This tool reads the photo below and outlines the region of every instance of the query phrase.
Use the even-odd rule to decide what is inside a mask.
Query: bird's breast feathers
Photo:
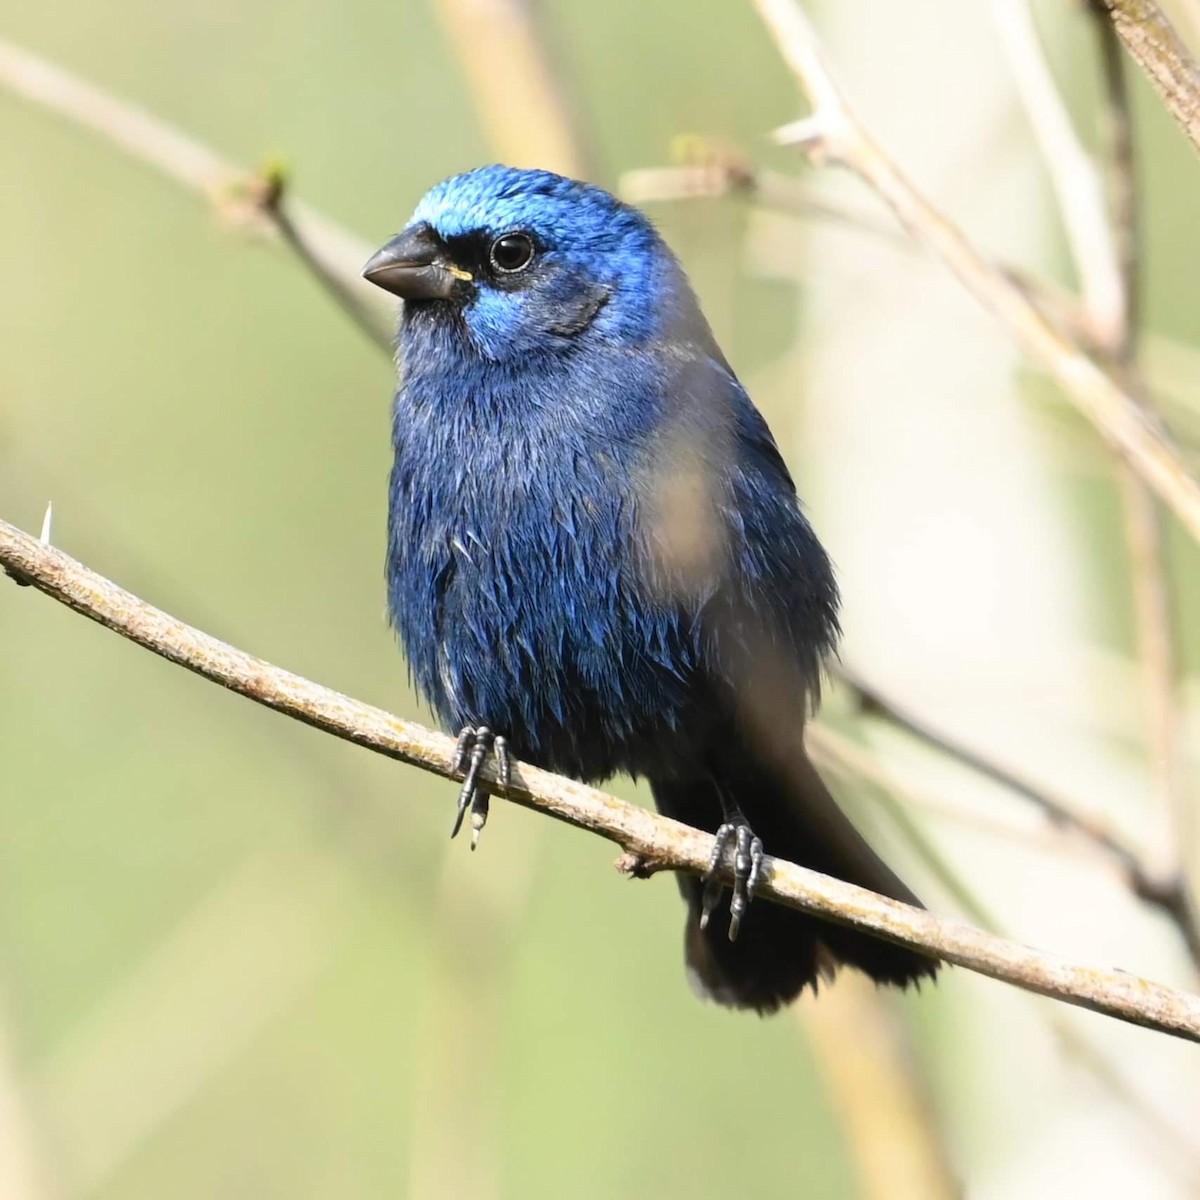
[[[591,778],[638,768],[649,753],[639,731],[657,746],[688,721],[706,676],[718,670],[708,614],[719,593],[741,613],[759,609],[784,643],[795,639],[815,661],[828,637],[824,616],[810,618],[824,580],[804,577],[804,555],[819,548],[797,506],[794,490],[760,418],[723,364],[677,356],[632,371],[622,358],[578,375],[565,370],[537,377],[437,368],[423,360],[397,396],[388,571],[391,612],[418,686],[448,727],[482,723],[505,731],[518,755]]]
[[[657,596],[645,573],[638,487],[629,479],[630,468],[607,443],[544,434],[540,437],[507,437],[503,449],[469,442],[449,458],[411,444],[399,446],[392,481],[388,576],[392,618],[404,642],[415,682],[449,728],[480,722],[506,731],[518,754],[597,778],[636,766],[619,755],[636,750],[639,729],[660,728],[674,719],[671,708],[685,705],[689,674],[697,659],[696,630],[672,597]]]

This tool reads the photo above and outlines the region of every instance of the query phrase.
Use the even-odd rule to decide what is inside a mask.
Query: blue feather
[[[679,263],[646,217],[598,188],[542,172],[489,166],[444,181],[422,198],[409,228],[460,283],[406,302],[397,336],[402,380],[395,400],[387,569],[389,606],[417,687],[449,729],[483,725],[504,735],[517,757],[593,782],[620,772],[649,777],[662,808],[713,829],[731,809],[775,830],[773,849],[903,898],[913,898],[846,823],[818,779],[801,798],[815,822],[800,829],[797,796],[757,737],[752,711],[764,693],[793,753],[803,762],[802,727],[837,635],[837,592],[830,563],[804,514],[770,431],[721,354]],[[837,935],[801,916],[749,918],[749,949],[729,951],[695,930],[699,898],[685,887],[693,913],[688,957],[703,989],[720,1000],[769,1010],[817,976],[817,930],[837,956],[894,983],[928,971],[923,961],[858,935]],[[532,248],[529,262],[507,272],[494,257],[497,239],[515,235]],[[781,937],[795,944],[781,967],[764,966]]]

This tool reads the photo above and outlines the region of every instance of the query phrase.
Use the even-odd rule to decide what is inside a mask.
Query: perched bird
[[[845,818],[805,754],[802,728],[838,633],[836,588],[831,564],[805,516],[772,435],[719,349],[681,266],[645,216],[597,187],[545,172],[492,165],[442,181],[421,200],[408,226],[365,265],[365,278],[402,298],[386,572],[390,611],[418,687],[447,727],[460,732],[459,765],[467,768],[454,832],[470,808],[475,838],[487,817],[487,795],[476,774],[491,752],[504,782],[510,756],[593,783],[621,772],[647,779],[661,812],[718,835],[707,877],[679,877],[687,907],[686,962],[694,989],[721,1004],[770,1013],[843,963],[901,987],[934,974],[935,963],[909,950],[768,902],[749,907],[766,846],[776,855],[915,905],[918,901]],[[727,894],[716,873],[732,849],[735,884]]]

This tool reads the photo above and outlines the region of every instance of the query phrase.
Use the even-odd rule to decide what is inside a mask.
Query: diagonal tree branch
[[[1013,339],[1053,377],[1069,400],[1181,520],[1194,538],[1200,541],[1200,484],[1158,421],[1148,414],[1114,377],[1040,310],[1013,279],[984,258],[962,232],[912,184],[853,113],[842,93],[808,18],[794,0],[753,0],[781,52],[813,106],[812,114],[777,131],[777,141],[804,148],[815,161],[837,163],[851,168],[888,203],[904,227],[938,255],[976,298],[995,315]]]
[[[94,130],[189,187],[211,197],[222,212],[235,211],[239,205],[253,218],[267,218],[299,254],[299,247],[311,247],[310,253],[299,255],[320,282],[336,294],[344,292],[352,296],[361,287],[355,267],[366,255],[368,247],[307,207],[295,205],[296,221],[284,213],[280,204],[282,180],[252,176],[225,162],[212,151],[152,116],[81,81],[59,67],[0,40],[0,82],[20,94]],[[368,316],[359,322],[370,335],[383,328]],[[789,192],[780,202],[786,205],[796,202]],[[375,338],[382,343],[387,334]]]
[[[1029,0],[992,0],[994,18],[1011,65],[1014,78],[1053,188],[1081,293],[1082,315],[1092,327],[1092,340],[1107,351],[1132,326],[1126,309],[1129,296],[1104,200],[1104,180],[1076,132],[1044,52]]]
[[[1149,80],[1196,150],[1200,153],[1200,68],[1161,9],[1151,0],[1093,0],[1107,12],[1120,39],[1145,72]]]
[[[230,646],[160,611],[48,545],[0,520],[0,564],[9,573],[78,612],[171,661],[277,711],[339,737],[415,766],[450,778],[454,744],[450,738],[323,687]],[[852,926],[1018,987],[1152,1029],[1200,1043],[1200,997],[1118,971],[1086,967],[877,895],[866,890],[780,860],[768,859],[760,896]],[[518,763],[508,795],[512,801],[597,834],[622,846],[633,869],[705,870],[714,842],[712,836],[563,777]]]
[[[1176,869],[1165,872],[1157,869],[1137,846],[1080,807],[1019,775],[1010,768],[950,736],[877,689],[843,664],[838,669],[838,676],[854,695],[861,710],[893,725],[919,741],[1035,806],[1055,825],[1077,833],[1112,862],[1132,893],[1172,921],[1192,962],[1200,968],[1200,916],[1194,907],[1184,873]],[[859,774],[866,773],[860,765]]]
[[[334,295],[371,341],[390,350],[394,320],[392,305],[381,301],[378,290],[365,282],[357,270],[374,249],[305,203],[292,199],[283,207],[283,174],[275,167],[258,176],[226,160],[204,144],[151,113],[84,80],[52,62],[0,38],[0,85],[13,93],[99,135],[209,201],[218,212],[241,223],[277,234],[321,285]]]
[[[629,170],[619,180],[618,189],[623,198],[636,205],[693,200],[714,200],[729,197],[742,197],[766,209],[843,225],[875,237],[899,253],[918,253],[921,247],[901,229],[867,211],[820,192],[798,178],[752,166],[739,156],[735,161],[718,158],[706,162],[661,166]],[[996,263],[994,267],[1018,287],[1052,324],[1063,330],[1064,336],[1091,350],[1096,339],[1075,297],[1047,281],[1036,279],[1011,263]]]
[[[1133,127],[1124,58],[1117,36],[1100,0],[1088,0],[1098,31],[1103,94],[1104,170],[1099,170],[1078,135],[1045,56],[1029,0],[994,0],[993,8],[1027,113],[1056,195],[1080,287],[1082,316],[1091,330],[1092,343],[1134,400],[1154,416],[1136,365],[1139,301],[1139,205]],[[1185,828],[1186,799],[1180,760],[1180,724],[1170,583],[1157,500],[1125,460],[1117,458],[1116,471],[1121,492],[1126,542],[1129,550],[1143,710],[1154,776],[1172,832]],[[1200,930],[1178,854],[1158,853],[1153,861],[1099,828],[1091,836],[1121,864],[1133,891],[1165,912],[1177,925],[1195,965],[1200,967]],[[1074,819],[1057,803],[1048,809],[1062,820]]]
[[[330,258],[322,255],[319,244],[310,241],[308,225],[298,224],[293,214],[294,205],[287,197],[290,181],[286,171],[281,166],[269,166],[243,189],[257,210],[268,220],[283,243],[302,266],[350,320],[374,345],[390,357],[394,354],[394,315],[373,297],[369,299],[362,293],[362,274],[343,258]]]
[[[912,811],[930,810],[929,798],[890,772],[868,748],[835,732],[828,725],[816,723],[808,727],[808,750],[815,763],[854,786],[867,783],[920,864],[971,922],[988,932],[1003,937],[1010,936],[973,889],[911,816]],[[1173,1122],[1142,1095],[1058,1007],[1044,1005],[1037,1010],[1065,1054],[1126,1109],[1145,1134],[1152,1137],[1157,1150],[1169,1151],[1188,1181],[1200,1180],[1200,1152]]]
[[[1137,354],[1142,310],[1140,268],[1142,233],[1142,217],[1131,88],[1127,69],[1114,28],[1107,20],[1102,0],[1089,0],[1089,9],[1098,35],[1100,66],[1104,95],[1103,132],[1106,144],[1104,180],[1111,233],[1112,254],[1122,295],[1121,320],[1115,323],[1109,338],[1110,353],[1117,362],[1132,363]]]
[[[1177,908],[1192,915],[1192,937],[1189,943],[1195,961],[1200,967],[1200,935],[1189,887],[1186,847],[1190,844],[1191,814],[1182,753],[1183,718],[1179,693],[1179,657],[1175,633],[1175,615],[1166,542],[1160,508],[1139,479],[1123,465],[1120,473],[1127,544],[1130,550],[1137,645],[1142,678],[1143,703],[1151,760],[1165,814],[1165,843],[1159,852],[1159,876],[1177,881]],[[1132,105],[1128,74],[1116,31],[1099,0],[1089,0],[1099,39],[1103,86],[1106,163],[1105,177],[1113,252],[1123,293],[1122,319],[1113,326],[1106,351],[1130,381],[1136,398],[1149,409],[1150,399],[1138,382],[1141,215]]]
[[[1185,875],[1174,861],[1159,863],[1089,813],[1022,777],[1019,772],[949,736],[880,691],[843,663],[834,672],[850,691],[862,712],[890,723],[947,758],[988,779],[1043,811],[1054,825],[1079,834],[1111,861],[1130,890],[1173,922],[1193,962],[1200,968],[1200,918],[1191,899]],[[916,241],[864,213],[829,200],[797,179],[753,167],[736,150],[716,144],[707,148],[701,162],[631,171],[621,178],[621,193],[633,203],[744,196],[767,208],[838,221],[884,237],[898,249],[915,249]],[[1110,358],[1118,357],[1112,339],[1127,340],[1125,314],[1136,309],[1136,291],[1128,280],[1137,257],[1128,249],[1136,240],[1125,226],[1135,209],[1128,199],[1113,206],[1115,213],[1126,213],[1110,240],[1103,211],[1088,220],[1086,237],[1079,237],[1080,252],[1088,257],[1101,241],[1108,265],[1085,291],[1082,307],[1073,297],[1051,293],[1037,280],[1021,277],[1010,267],[1000,267],[1053,322]],[[1147,709],[1156,715],[1151,723],[1160,762],[1178,762],[1165,739],[1174,706],[1166,702],[1166,680],[1172,681],[1169,621],[1163,614],[1162,570],[1152,561],[1135,572],[1140,612],[1153,614],[1140,623],[1154,634],[1153,678],[1147,682]],[[1071,196],[1071,204],[1063,204],[1065,221],[1071,229],[1074,212],[1087,204],[1102,203],[1089,165],[1085,178],[1059,180],[1059,191]],[[1063,111],[1055,123],[1056,138],[1072,138],[1078,150],[1066,160],[1077,165],[1083,153]],[[1058,103],[1057,92],[1043,79],[1032,114],[1036,123],[1046,102]],[[1144,548],[1154,546],[1147,536],[1130,540],[1140,562]],[[1005,17],[1022,0],[996,0]],[[1009,37],[1031,37],[1032,28],[1009,28]],[[1126,468],[1123,473],[1143,494],[1147,493],[1135,475]],[[1123,194],[1130,189],[1114,178],[1113,193]],[[1024,69],[1030,74],[1046,68],[1027,62]],[[1128,137],[1114,137],[1128,154]],[[1026,42],[1020,48],[1027,59],[1032,53]],[[1058,163],[1056,139],[1052,161]],[[811,736],[825,736],[816,727]]]

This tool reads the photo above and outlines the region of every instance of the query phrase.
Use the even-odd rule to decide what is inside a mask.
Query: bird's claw
[[[490,794],[486,787],[479,782],[478,775],[490,752],[495,755],[497,780],[502,790],[509,786],[511,766],[507,742],[503,736],[494,735],[487,726],[468,726],[461,729],[457,742],[452,768],[455,773],[465,771],[451,838],[458,835],[466,813],[470,807],[472,832],[471,849],[475,849],[488,817]]]
[[[730,941],[736,940],[741,922],[761,878],[764,855],[762,843],[750,827],[743,821],[723,823],[716,832],[714,847],[705,873],[702,878],[703,888],[700,928],[704,930],[723,893],[724,886],[718,874],[731,841],[733,846],[733,886],[729,904],[730,918],[728,934]]]

